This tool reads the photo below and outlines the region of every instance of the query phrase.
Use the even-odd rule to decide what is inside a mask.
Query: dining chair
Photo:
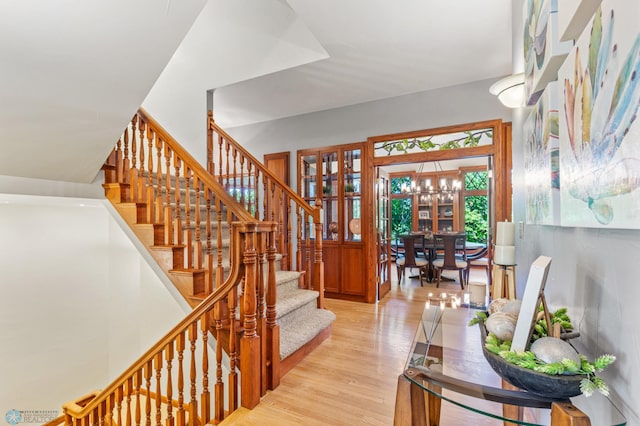
[[[468,263],[464,254],[464,248],[466,244],[466,233],[440,233],[433,236],[433,248],[432,252],[436,253],[432,263],[436,273],[437,284],[436,287],[439,287],[441,276],[443,270],[459,270],[460,287],[464,289],[466,282]]]
[[[404,235],[399,238],[403,241],[404,252],[404,256],[398,256],[396,260],[396,264],[398,276],[398,283],[401,282],[405,268],[417,268],[419,272],[420,285],[423,286],[423,278],[428,280],[428,276],[429,260],[425,257],[420,256],[418,253],[427,253],[424,246],[424,235],[420,234],[421,235]]]

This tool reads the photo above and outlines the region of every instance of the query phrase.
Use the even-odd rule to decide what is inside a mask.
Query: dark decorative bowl
[[[480,320],[479,324],[480,330],[482,350],[487,361],[497,374],[510,384],[534,394],[555,399],[566,399],[581,394],[580,385],[581,380],[587,377],[584,375],[549,375],[524,368],[508,362],[499,356],[486,349],[485,345],[487,334],[484,321]]]

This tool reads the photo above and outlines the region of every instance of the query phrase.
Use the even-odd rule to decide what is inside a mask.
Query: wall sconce
[[[511,75],[500,80],[495,83],[489,88],[489,92],[494,95],[496,95],[503,105],[509,108],[515,108],[522,107],[524,103],[524,73],[518,73],[520,74]]]

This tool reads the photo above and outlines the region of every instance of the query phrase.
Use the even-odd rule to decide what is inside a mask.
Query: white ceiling
[[[329,58],[217,89],[215,95],[216,121],[224,127],[231,127],[349,105],[490,78],[497,78],[510,74],[512,69],[511,28],[512,0],[492,0],[488,1],[466,0],[447,1],[437,0],[286,0],[329,54]]]
[[[128,119],[147,96],[164,93],[165,113],[177,116],[194,103],[204,103],[204,89],[215,89],[216,120],[226,128],[491,78],[498,78],[511,73],[511,0],[393,0],[100,0],[89,2],[82,0],[0,1],[0,174],[77,182],[91,182]],[[196,124],[202,127],[202,117],[195,116]],[[193,42],[200,37],[207,42]],[[172,73],[178,67],[183,73]]]

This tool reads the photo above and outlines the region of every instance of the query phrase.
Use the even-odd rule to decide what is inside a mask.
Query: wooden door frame
[[[363,172],[364,177],[370,182],[375,182],[375,167],[403,163],[413,163],[448,160],[480,156],[493,157],[494,207],[493,223],[489,224],[489,238],[492,239],[497,221],[511,220],[511,202],[512,196],[511,181],[512,153],[511,138],[511,123],[505,123],[499,119],[478,122],[376,136],[368,138],[364,151],[367,156],[367,168]],[[486,129],[491,127],[493,134],[493,144],[466,148],[422,152],[381,157],[374,157],[374,144],[380,142],[409,139],[474,130]],[[371,217],[366,230],[367,234],[365,251],[368,260],[366,263],[372,267],[376,258],[375,231]],[[365,211],[372,212],[374,205],[369,205]],[[369,283],[367,287],[375,289],[376,283]]]

